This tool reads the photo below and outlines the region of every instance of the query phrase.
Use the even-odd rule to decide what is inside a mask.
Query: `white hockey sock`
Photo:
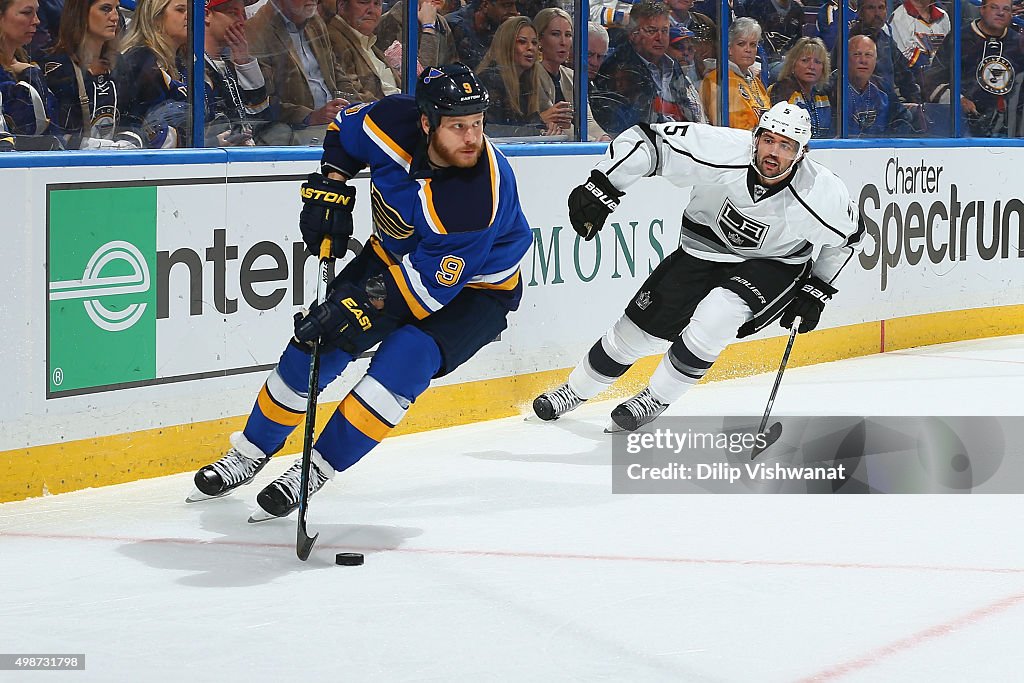
[[[728,344],[734,340],[739,329],[752,315],[746,303],[734,292],[716,287],[698,305],[687,326],[665,354],[652,376],[649,384],[653,396],[663,403],[669,404],[677,400],[702,378]]]
[[[586,399],[590,399],[609,387],[640,358],[654,353],[664,346],[665,342],[646,333],[628,318],[624,314],[589,351],[570,374],[568,384],[579,397]]]

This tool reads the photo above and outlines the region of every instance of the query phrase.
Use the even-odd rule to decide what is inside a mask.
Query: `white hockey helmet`
[[[758,124],[753,133],[756,139],[761,132],[766,130],[790,138],[799,144],[798,156],[806,147],[812,136],[811,122],[807,111],[796,105],[786,102],[780,102],[774,105],[761,116]]]

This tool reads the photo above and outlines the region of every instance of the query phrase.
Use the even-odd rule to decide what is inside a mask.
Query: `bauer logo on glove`
[[[601,189],[596,186],[593,182],[588,180],[585,184],[584,187],[605,206],[611,211],[614,211],[618,206],[618,202],[613,198],[609,196]]]
[[[601,171],[593,170],[588,180],[583,184],[573,189],[568,198],[569,217],[573,229],[586,240],[592,239],[602,228],[607,218],[618,206],[619,200],[624,194],[615,187]]]

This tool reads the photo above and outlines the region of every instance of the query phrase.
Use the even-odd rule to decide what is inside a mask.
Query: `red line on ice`
[[[936,625],[890,643],[849,661],[827,668],[817,673],[802,679],[797,683],[807,683],[834,680],[870,667],[889,657],[901,653],[938,638],[948,635],[966,627],[972,626],[988,618],[999,614],[1024,602],[1024,593],[1019,593],[1002,599],[945,622]]]
[[[547,552],[432,548],[401,548],[374,547],[321,543],[317,547],[323,549],[378,553],[393,553],[568,560],[620,561],[704,565],[726,565],[760,567],[826,568],[834,569],[887,570],[1008,574],[1024,574],[1024,568],[1012,567],[973,567],[965,566],[827,562],[792,560],[774,560],[676,557],[631,555],[587,554]],[[156,538],[92,535],[50,534],[0,531],[0,537],[21,538],[43,540],[68,540],[222,546],[250,548],[294,548],[294,543],[251,542],[220,539],[170,538]]]

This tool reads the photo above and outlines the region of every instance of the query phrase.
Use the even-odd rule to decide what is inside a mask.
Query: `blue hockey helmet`
[[[470,68],[460,63],[431,67],[426,67],[421,73],[416,90],[416,100],[419,110],[427,117],[431,131],[439,125],[442,116],[463,116],[484,112],[489,104],[489,93]]]

